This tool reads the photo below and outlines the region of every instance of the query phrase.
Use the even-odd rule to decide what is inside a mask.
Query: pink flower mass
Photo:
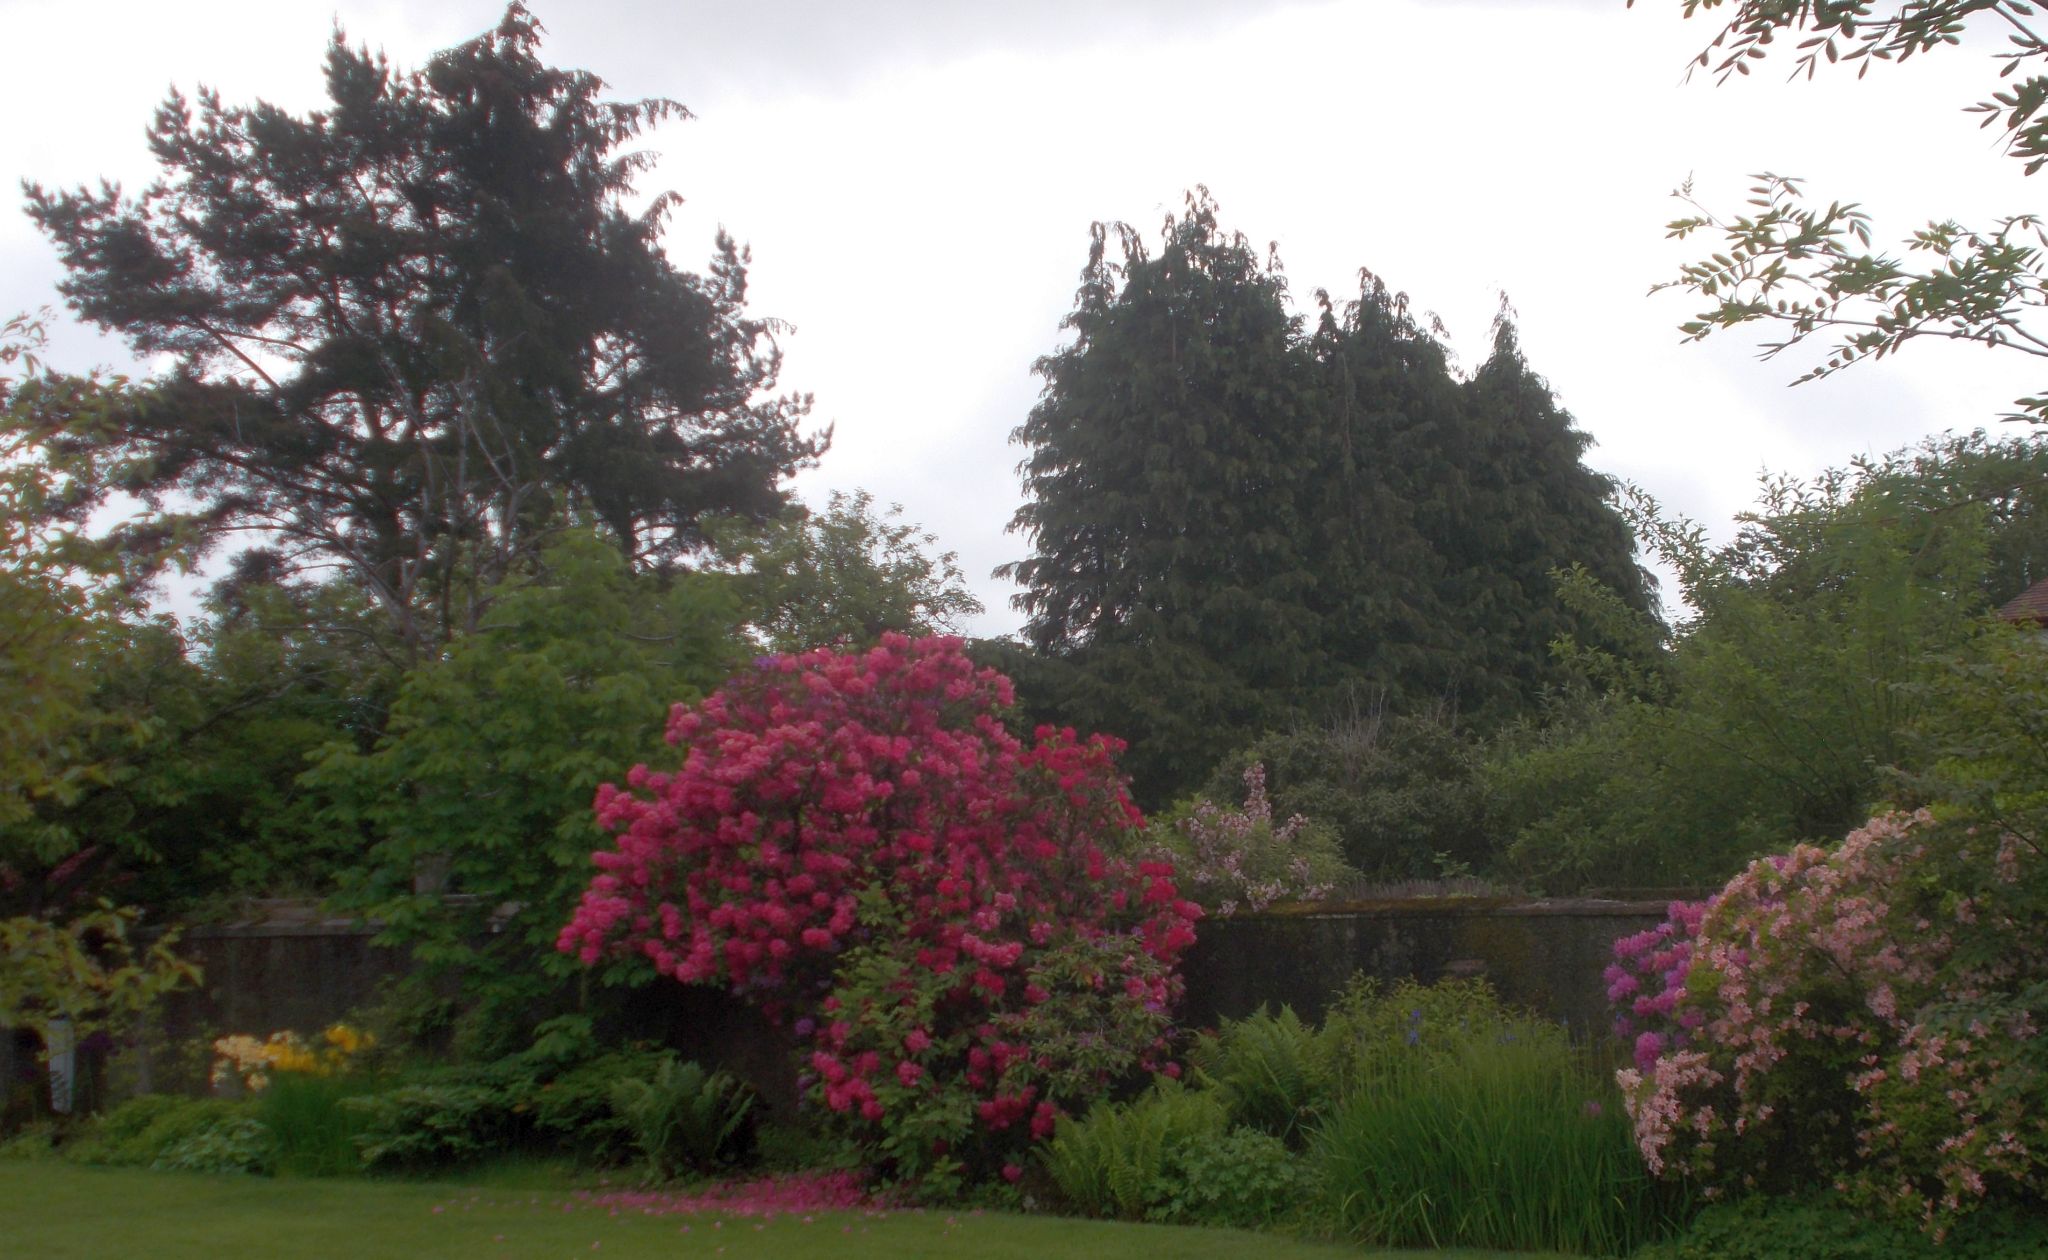
[[[1710,1192],[1763,1187],[1798,1188],[1817,1179],[1876,1209],[1916,1220],[1936,1231],[1991,1196],[2027,1201],[2048,1191],[2048,1109],[2037,1105],[2048,1086],[2025,993],[2048,972],[2048,953],[2037,924],[1995,915],[1953,884],[1958,877],[2011,885],[2030,875],[2014,846],[1941,824],[1924,812],[1877,817],[1832,849],[1808,845],[1753,864],[1706,903],[1674,905],[1664,926],[1617,942],[1606,980],[1622,1035],[1635,1034],[1636,1067],[1619,1074],[1642,1153],[1653,1171],[1690,1178]]]
[[[1114,768],[1117,740],[1042,727],[1028,746],[1008,733],[996,714],[1014,701],[1009,680],[968,660],[958,639],[888,636],[873,650],[767,657],[700,704],[674,708],[667,737],[681,754],[674,771],[634,766],[624,785],[600,788],[595,809],[616,842],[591,858],[597,871],[557,946],[590,964],[615,951],[641,953],[662,973],[687,983],[718,983],[757,1000],[771,1016],[816,1018],[809,1057],[819,1099],[831,1112],[879,1125],[937,1082],[962,1082],[984,1105],[976,1110],[991,1131],[1009,1126],[1011,1102],[1077,1093],[1107,1065],[1081,1070],[1054,1035],[1060,1015],[1085,1016],[1072,994],[1167,1009],[1180,993],[1176,965],[1201,911],[1176,893],[1171,864],[1126,862],[1110,856],[1142,822]],[[1147,1054],[1166,1026],[1164,1018],[1126,1022]],[[1116,987],[1100,996],[1102,958]]]

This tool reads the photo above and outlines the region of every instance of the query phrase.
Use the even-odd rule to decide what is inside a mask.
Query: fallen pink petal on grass
[[[576,1206],[605,1209],[614,1215],[624,1208],[644,1215],[715,1214],[772,1220],[777,1214],[859,1210],[878,1206],[857,1174],[845,1170],[781,1175],[717,1183],[687,1192],[641,1191],[584,1192],[563,1205],[566,1211]],[[722,1221],[713,1221],[713,1228],[722,1228]]]

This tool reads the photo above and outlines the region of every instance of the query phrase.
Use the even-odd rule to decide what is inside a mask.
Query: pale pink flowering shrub
[[[1691,1044],[1673,1044],[1643,1067],[1619,1073],[1643,1155],[1654,1171],[1692,1179],[1712,1193],[1800,1190],[1831,1184],[1857,1203],[1916,1219],[1936,1231],[1985,1202],[2037,1201],[2048,1188],[2048,1087],[2030,1003],[2038,1003],[2048,961],[2039,926],[2007,913],[2009,903],[1970,885],[1971,870],[1995,884],[2040,879],[2038,849],[1940,824],[1925,812],[1878,817],[1831,849],[1802,845],[1783,857],[1752,863],[1703,908],[1681,979],[1666,971],[1662,991],[1675,999],[1645,1012]],[[1619,1000],[1638,992],[1610,973]]]
[[[1267,791],[1264,765],[1254,762],[1245,772],[1246,799],[1240,808],[1226,808],[1205,798],[1154,824],[1150,837],[1153,856],[1173,862],[1181,889],[1206,910],[1225,916],[1241,911],[1258,912],[1280,901],[1313,901],[1329,896],[1337,883],[1355,874],[1343,862],[1337,836],[1298,814],[1276,824]]]
[[[793,1019],[806,1047],[810,1095],[901,1177],[989,1175],[1051,1126],[1050,1114],[1158,1055],[1198,907],[1179,898],[1171,865],[1110,857],[1143,822],[1114,768],[1117,741],[1042,728],[1026,747],[995,716],[1012,701],[1009,680],[968,660],[958,639],[887,636],[873,650],[766,657],[701,704],[674,709],[668,738],[684,751],[676,772],[633,768],[626,789],[600,788],[596,809],[617,842],[592,856],[597,872],[558,946],[592,964],[610,951],[640,952],[662,973],[686,982],[721,984],[756,999],[772,1017]],[[1094,1043],[1082,1048],[1039,1010],[1067,1010],[1077,983],[1110,1003]],[[1114,959],[1075,973],[1070,957]]]

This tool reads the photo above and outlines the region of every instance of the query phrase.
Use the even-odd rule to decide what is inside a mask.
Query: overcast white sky
[[[2017,165],[1962,110],[1991,80],[1983,50],[1967,47],[1873,73],[1785,85],[1786,65],[1723,88],[1682,80],[1686,61],[1718,28],[1677,19],[1678,0],[1353,0],[1017,0],[1005,7],[957,0],[534,0],[552,63],[595,70],[622,96],[671,95],[697,115],[648,139],[665,157],[645,189],[674,188],[687,199],[668,240],[679,264],[699,267],[720,223],[753,248],[753,310],[790,320],[784,386],[815,393],[818,419],[836,424],[835,448],[798,489],[815,502],[833,488],[866,487],[954,548],[990,611],[973,630],[1004,633],[1020,623],[989,571],[1025,549],[1005,527],[1020,498],[1009,434],[1038,396],[1030,363],[1056,345],[1094,220],[1125,219],[1150,231],[1196,182],[1213,189],[1228,227],[1279,245],[1297,295],[1353,292],[1362,265],[1443,318],[1463,363],[1477,364],[1501,290],[1518,309],[1525,354],[1597,443],[1588,460],[1724,534],[1763,469],[1799,474],[1992,420],[2016,396],[2039,389],[2024,356],[1931,345],[1828,381],[1786,389],[1808,359],[1758,363],[1739,336],[1683,346],[1673,327],[1693,309],[1681,295],[1645,293],[1691,254],[1663,237],[1671,189],[1690,173],[1708,203],[1734,209],[1756,170],[1806,176],[1813,195],[1864,201],[1887,242],[1934,216],[1976,223],[2036,208]],[[0,176],[60,185],[111,178],[139,188],[152,174],[142,132],[170,84],[309,109],[321,103],[320,60],[334,22],[405,67],[494,23],[495,2],[0,0]],[[0,316],[55,301],[55,256],[17,208],[0,212]],[[72,326],[58,330],[52,361],[69,369],[122,361],[121,347]]]

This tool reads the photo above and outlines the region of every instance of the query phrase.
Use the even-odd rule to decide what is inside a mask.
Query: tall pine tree
[[[1626,525],[1606,501],[1612,484],[1580,462],[1588,442],[1521,359],[1510,324],[1500,321],[1493,355],[1468,382],[1453,376],[1444,347],[1377,278],[1363,272],[1359,299],[1338,309],[1325,294],[1313,333],[1290,310],[1278,260],[1219,228],[1214,202],[1199,189],[1166,225],[1157,258],[1128,225],[1096,225],[1066,347],[1039,361],[1043,397],[1013,437],[1030,450],[1022,465],[1027,501],[1012,526],[1030,538],[1035,554],[998,572],[1021,582],[1026,639],[1041,660],[1024,671],[1027,696],[1046,715],[1118,732],[1134,743],[1129,763],[1141,796],[1155,803],[1191,786],[1229,750],[1362,686],[1400,707],[1453,705],[1479,723],[1519,713],[1551,679],[1549,642],[1573,627],[1552,593],[1551,571],[1582,563],[1641,608],[1649,598]]]
[[[405,73],[336,35],[325,64],[329,107],[300,117],[271,105],[226,106],[213,91],[166,101],[148,135],[164,177],[133,198],[116,189],[28,190],[29,213],[52,238],[70,274],[62,289],[79,313],[174,366],[118,417],[111,441],[138,472],[132,490],[196,503],[209,529],[256,532],[290,561],[342,568],[377,601],[412,654],[427,654],[476,624],[484,594],[530,563],[567,519],[599,525],[627,556],[658,563],[700,546],[707,513],[767,519],[786,505],[779,483],[825,445],[800,431],[809,400],[772,395],[779,366],[774,321],[747,315],[745,253],[722,233],[706,275],[675,269],[661,247],[670,193],[633,212],[625,204],[652,155],[624,149],[646,128],[687,113],[672,100],[608,101],[597,76],[542,63],[539,24],[515,2],[496,28]]]

